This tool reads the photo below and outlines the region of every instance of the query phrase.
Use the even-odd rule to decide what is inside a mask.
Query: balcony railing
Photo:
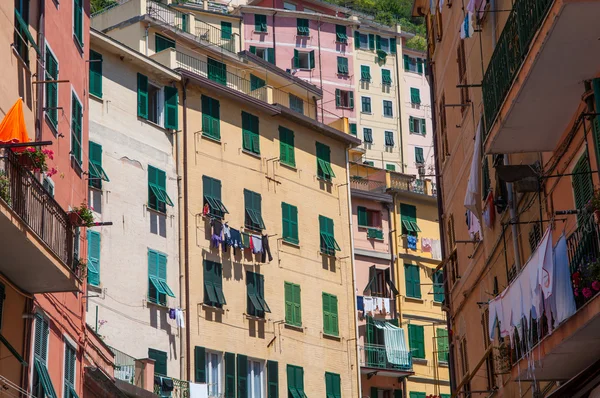
[[[20,218],[50,249],[63,263],[75,270],[73,260],[73,230],[67,214],[48,192],[44,188],[36,176],[20,164],[20,157],[9,149],[0,149],[0,200],[10,207]]]
[[[173,385],[173,391],[164,391],[160,385],[156,383],[157,379],[163,376],[157,374],[155,377],[154,393],[160,397],[185,398],[190,398],[189,382],[187,381],[171,378]]]
[[[360,366],[365,367],[388,370],[405,371],[412,371],[412,355],[410,351],[400,351],[394,352],[392,356],[398,364],[389,362],[389,358],[388,353],[385,346],[381,345],[367,344],[359,346],[360,362]]]
[[[532,40],[544,19],[553,0],[517,0],[514,4],[497,44],[483,79],[483,95],[485,116],[486,136],[491,129],[492,125],[513,82],[515,77],[527,54]]]
[[[233,53],[237,52],[239,37],[231,32],[226,32],[205,22],[196,19],[195,22],[196,37],[209,42],[217,46]]]
[[[594,221],[593,217],[587,217],[584,215],[581,220],[580,225],[567,239],[567,244],[570,268],[571,274],[578,272],[584,278],[589,271],[587,265],[597,261],[600,257],[600,227]],[[580,292],[574,296],[577,310],[591,298],[587,298]]]
[[[111,347],[111,349],[115,355],[115,369],[114,374],[115,378],[125,381],[131,384],[135,384],[135,365],[136,359],[129,355],[116,349]]]
[[[351,189],[373,192],[384,192],[386,188],[386,184],[385,181],[370,180],[370,179],[354,176],[350,178],[350,183]]]

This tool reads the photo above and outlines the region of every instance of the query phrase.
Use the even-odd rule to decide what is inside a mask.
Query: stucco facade
[[[164,99],[159,107],[160,116],[157,124],[138,117],[137,98],[138,73],[147,76],[150,83],[160,89],[164,98],[164,87],[176,84],[180,79],[177,74],[94,30],[92,34],[92,50],[101,56],[102,66],[101,93],[96,93],[90,100],[90,140],[96,148],[100,147],[101,166],[109,180],[90,181],[89,198],[98,219],[113,225],[96,228],[100,245],[99,273],[88,288],[94,295],[88,305],[88,324],[100,334],[108,345],[137,359],[148,358],[150,348],[167,354],[167,375],[179,378],[181,361],[180,330],[175,321],[169,318],[169,308],[181,307],[179,288],[178,180],[175,157],[175,136],[172,130],[163,128],[165,116]],[[168,296],[158,301],[149,293],[152,252],[166,256],[166,282],[175,297]],[[151,168],[165,172],[165,189],[174,204],[159,211],[154,210],[149,202],[149,175]]]

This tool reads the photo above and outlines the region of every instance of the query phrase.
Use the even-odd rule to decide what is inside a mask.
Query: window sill
[[[405,301],[416,303],[424,304],[424,300],[420,298],[411,297],[407,296],[405,296]]]
[[[334,42],[337,44],[344,45],[348,45],[348,43],[346,40],[345,42],[339,41]]]
[[[332,184],[332,179],[327,179],[320,177],[317,176],[317,180],[318,180],[325,183],[330,184]]]
[[[140,116],[138,116],[138,120],[150,125],[151,126],[159,129],[164,131],[165,132],[170,132],[170,130],[165,128],[162,126],[152,121],[147,119]]]
[[[345,78],[349,77],[349,73],[343,73],[337,72],[337,74],[336,72],[337,76],[345,77]]]
[[[417,358],[413,357],[412,360],[414,364],[422,365],[426,365],[428,364],[428,360],[423,358]]]
[[[253,315],[249,315],[251,314],[244,313],[244,315],[246,319],[261,322],[266,322],[266,320],[264,317],[260,317]]]
[[[370,112],[361,111],[361,114],[370,115],[374,115],[372,114],[374,113]]]
[[[330,340],[338,341],[339,342],[341,341],[341,337],[339,336],[327,334],[324,331],[322,335],[323,337],[324,338]]]
[[[285,163],[284,163],[280,161],[279,164],[284,167],[286,168],[295,171],[296,173],[298,169],[297,169],[296,165],[292,165]]]
[[[259,31],[253,30],[252,33],[266,35],[268,35],[268,31]]]
[[[167,214],[166,212],[162,212],[158,210],[156,210],[150,207],[146,204],[147,211],[154,213],[158,215],[166,216]]]
[[[320,255],[332,258],[336,259],[334,258],[336,258],[335,253],[334,254],[330,254],[322,251],[321,249],[319,252]]]
[[[262,159],[260,153],[257,153],[259,154],[246,150],[247,149],[242,149],[242,153],[244,153],[250,156],[254,157],[258,159]]]
[[[382,115],[383,118],[389,119],[393,119],[395,117],[392,115]]]
[[[284,323],[284,327],[287,329],[293,330],[299,332],[304,333],[304,328],[301,326],[293,325],[286,323]]]
[[[89,94],[89,98],[101,103],[105,102],[104,101],[104,99],[100,96],[98,96],[90,92]]]
[[[444,361],[438,361],[438,365],[439,367],[443,367],[447,368],[449,367],[448,362]]]
[[[308,35],[304,35],[296,34],[295,37],[301,39],[312,39],[312,36]]]
[[[296,243],[288,241],[284,239],[282,239],[282,243],[296,248],[300,248],[300,247],[299,243]]]
[[[220,145],[222,145],[220,138],[216,138],[209,135],[205,133],[202,133],[201,136],[202,138],[212,142],[216,143]]]
[[[103,290],[100,286],[92,285],[88,283],[87,286],[87,288],[88,292],[92,292],[101,294]]]
[[[222,308],[221,308],[207,304],[203,303],[202,302],[201,306],[203,309],[208,310],[212,310],[212,311],[224,313],[226,311]]]
[[[443,304],[443,302],[439,302],[434,300],[433,303],[436,306],[443,307],[444,302]]]
[[[148,307],[152,306],[162,310],[167,310],[169,309],[166,304],[158,303],[154,302],[149,299],[147,299],[147,301]]]

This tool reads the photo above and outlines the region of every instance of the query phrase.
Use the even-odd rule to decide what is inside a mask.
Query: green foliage
[[[405,46],[407,48],[420,51],[426,51],[427,45],[427,43],[425,38],[426,37],[418,35],[406,41]]]
[[[113,0],[90,0],[90,9],[91,14],[97,13],[98,12],[106,8],[109,8],[117,4],[117,2]]]

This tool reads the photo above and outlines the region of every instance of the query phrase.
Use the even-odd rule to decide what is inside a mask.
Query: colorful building
[[[90,119],[90,157],[89,200],[97,219],[113,224],[96,228],[88,233],[88,262],[94,266],[88,266],[88,324],[114,349],[137,359],[154,358],[156,373],[180,378],[181,352],[180,337],[182,333],[175,319],[170,319],[169,312],[181,307],[179,268],[178,179],[175,155],[179,125],[177,118],[179,74],[97,31],[91,30],[89,115]],[[139,109],[137,103],[142,84],[146,87],[147,108]],[[129,367],[116,374],[119,378],[130,380],[134,375],[134,367]]]
[[[597,37],[589,30],[599,6],[597,2],[575,3],[556,1],[529,3],[496,1],[488,11],[487,2],[472,2],[466,14],[455,7],[429,8],[430,2],[415,1],[412,14],[426,17],[428,28],[428,71],[433,90],[435,145],[444,228],[444,271],[451,340],[449,356],[453,397],[478,392],[505,397],[572,397],[598,394],[598,350],[590,332],[598,327],[600,297],[592,285],[597,277],[595,261],[599,254],[597,224],[592,216],[598,183],[599,134],[597,114],[600,107],[600,82],[598,75]],[[491,12],[500,9],[511,9],[505,13]],[[508,315],[497,308],[510,308]],[[524,10],[536,8],[534,15]]]

